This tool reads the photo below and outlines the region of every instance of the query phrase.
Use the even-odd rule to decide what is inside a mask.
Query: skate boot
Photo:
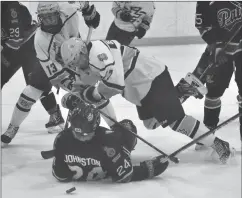
[[[207,146],[203,144],[198,142],[199,143],[196,143],[195,149],[196,151],[205,150],[209,148]],[[215,125],[214,127],[208,126],[206,124],[206,127],[210,130],[212,130],[217,127]]]
[[[57,105],[57,108],[51,113],[49,121],[45,126],[47,129],[49,134],[50,133],[57,133],[61,132],[64,128],[64,122],[65,122],[63,118],[60,110],[59,105]]]
[[[235,149],[231,147],[230,147],[229,143],[220,139],[216,137],[214,141],[214,143],[211,147],[213,148],[212,156],[214,156],[218,157],[221,163],[223,164],[227,164],[231,158],[235,156]]]
[[[1,146],[2,148],[6,146],[10,143],[17,133],[19,128],[20,127],[16,127],[11,124],[9,124],[7,131],[3,134],[1,136]]]

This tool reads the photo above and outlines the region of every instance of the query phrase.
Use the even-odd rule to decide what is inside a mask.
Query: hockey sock
[[[23,90],[23,91],[19,98],[19,99],[14,109],[11,120],[11,124],[14,126],[19,127],[20,125],[25,119],[28,115],[30,111],[32,106],[40,97],[43,92],[29,85]]]
[[[211,129],[212,128],[216,127],[219,122],[219,117],[221,109],[221,102],[220,98],[210,98],[206,96],[204,106],[204,118],[203,122],[207,127]]]
[[[193,139],[194,139],[202,135],[208,131],[204,124],[201,123],[197,120],[191,116],[185,115],[183,118],[176,121],[171,125],[170,126],[173,130],[181,133]],[[213,143],[215,138],[214,134],[213,134],[206,137],[200,141],[198,142],[205,144],[203,145],[209,146],[213,145]]]
[[[48,113],[49,113],[49,111],[57,107],[57,104],[55,96],[53,92],[51,90],[48,94],[48,92],[44,92],[41,96],[40,100],[43,106]]]

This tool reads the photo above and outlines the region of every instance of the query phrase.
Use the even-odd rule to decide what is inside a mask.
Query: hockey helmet
[[[89,57],[87,47],[85,42],[80,38],[73,37],[63,42],[61,46],[61,56],[63,61],[66,66],[73,68],[73,67],[76,68],[83,70],[87,69],[89,66]]]
[[[59,24],[60,18],[60,7],[58,2],[41,2],[38,4],[37,11],[38,18],[40,22],[40,23],[44,25],[45,26],[55,26]]]
[[[85,141],[89,140],[94,136],[96,128],[100,125],[100,113],[91,105],[89,105],[83,102],[82,102],[77,105],[77,106],[72,112],[71,111],[70,120],[72,132],[75,138],[81,140],[81,141]]]

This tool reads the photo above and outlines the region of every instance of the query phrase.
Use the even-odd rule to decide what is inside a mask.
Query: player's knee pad
[[[191,116],[185,115],[183,118],[176,121],[172,124],[170,126],[173,130],[186,135],[191,138],[193,138],[197,132],[200,124],[200,122]]]
[[[29,85],[23,90],[23,91],[20,96],[18,101],[16,105],[16,106],[20,111],[29,112],[32,106],[40,97],[43,92]]]
[[[160,124],[155,118],[151,118],[149,119],[143,120],[143,123],[146,128],[150,130],[156,129],[156,128],[160,126]]]
[[[220,108],[221,106],[221,101],[220,97],[210,97],[206,96],[204,104],[205,108],[209,109],[213,109]]]

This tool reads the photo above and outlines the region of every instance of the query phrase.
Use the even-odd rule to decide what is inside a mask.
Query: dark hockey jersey
[[[204,41],[209,44],[214,44],[221,45],[222,48],[229,41],[228,47],[226,49],[226,53],[232,55],[238,52],[242,52],[242,27],[241,29],[242,23],[242,2],[236,1],[198,1],[196,9],[196,21],[195,25],[198,29]],[[236,33],[236,35],[231,41],[230,40]]]
[[[26,6],[23,5],[18,2],[11,2],[3,1],[5,2],[1,2],[1,37],[2,45],[6,44],[9,47],[13,49],[18,49],[20,48],[22,44],[26,43],[34,34],[37,28],[37,25],[32,25],[32,17]]]
[[[65,131],[61,132],[57,137],[54,145],[55,149],[55,156],[53,161],[52,172],[54,177],[60,181],[69,181],[73,180],[84,181],[88,181],[104,179],[104,178],[111,177],[114,182],[126,182],[147,179],[147,170],[143,170],[142,166],[133,166],[131,162],[130,156],[130,152],[123,144],[122,135],[121,131],[114,131],[107,129],[103,127],[98,127],[94,136],[93,139],[87,142],[82,142],[74,138],[70,128]]]

